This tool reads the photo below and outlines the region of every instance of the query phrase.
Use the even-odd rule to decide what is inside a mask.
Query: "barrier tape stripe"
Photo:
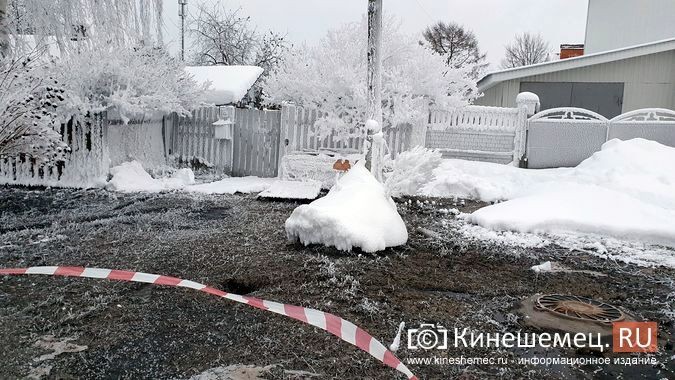
[[[140,272],[96,268],[53,266],[43,266],[39,267],[0,269],[0,275],[44,275],[101,279],[121,281],[147,283],[166,286],[189,288],[244,304],[263,310],[286,316],[320,328],[355,346],[364,351],[388,366],[404,374],[410,380],[417,380],[416,376],[390,351],[380,342],[364,330],[350,322],[332,314],[309,308],[284,304],[226,292],[195,282],[174,277]]]

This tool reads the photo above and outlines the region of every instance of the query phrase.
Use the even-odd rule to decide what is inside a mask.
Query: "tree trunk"
[[[8,4],[8,0],[0,0],[0,58],[3,58],[9,55],[9,47],[10,49],[9,40],[9,35]]]
[[[368,63],[367,76],[368,98],[367,107],[367,119],[376,121],[381,128],[382,126],[381,76],[381,68],[382,64],[381,60],[382,40],[382,0],[368,0],[368,44],[367,59]],[[371,131],[368,130],[366,160],[366,168],[370,170],[372,162],[372,140]]]

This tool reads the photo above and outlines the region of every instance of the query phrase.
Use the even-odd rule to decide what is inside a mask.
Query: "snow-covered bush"
[[[123,118],[129,118],[133,115],[156,112],[175,112],[186,114],[200,103],[200,97],[204,90],[184,71],[184,65],[176,59],[169,56],[163,49],[149,47],[89,50],[69,55],[58,60],[53,67],[52,75],[65,85],[67,93],[66,107],[74,113],[98,112],[111,108],[117,108]]]
[[[385,187],[388,193],[393,196],[408,195],[415,195],[422,187],[433,179],[433,171],[440,165],[442,158],[442,154],[438,151],[425,148],[419,146],[402,153],[392,162],[392,171],[386,175]]]
[[[318,108],[322,114],[316,124],[318,136],[323,137],[335,131],[341,141],[361,134],[365,117],[367,101],[366,72],[367,22],[364,17],[360,23],[349,23],[329,32],[318,46],[303,45],[290,51],[285,58],[284,64],[275,72],[271,73],[262,85],[266,102],[273,104],[292,102],[300,106]],[[427,105],[432,104],[449,107],[465,105],[477,92],[475,83],[470,77],[471,68],[462,69],[448,68],[443,58],[420,45],[416,36],[405,36],[400,31],[400,22],[392,18],[386,18],[383,31],[383,67],[382,74],[383,90],[382,97],[385,128],[405,122],[415,122],[425,115]]]
[[[41,68],[29,67],[28,60],[14,61],[7,59],[0,62],[0,158],[12,157],[23,154],[41,163],[51,163],[64,159],[68,148],[55,128],[60,126],[61,118],[56,109],[64,102],[64,91],[59,82],[51,77],[43,75]]]

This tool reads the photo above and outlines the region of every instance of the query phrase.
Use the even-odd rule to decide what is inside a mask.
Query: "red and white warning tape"
[[[158,285],[188,288],[200,291],[257,308],[286,316],[320,328],[361,349],[385,364],[406,375],[408,379],[418,380],[407,367],[390,351],[380,342],[365,331],[348,321],[329,313],[325,313],[318,310],[285,304],[229,293],[195,282],[174,277],[139,272],[94,268],[53,266],[45,266],[41,267],[17,268],[0,269],[0,275],[30,275],[28,274],[91,278],[147,283]]]

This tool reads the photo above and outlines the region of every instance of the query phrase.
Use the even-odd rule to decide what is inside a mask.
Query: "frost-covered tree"
[[[251,23],[251,18],[240,15],[240,9],[229,10],[221,4],[215,4],[210,7],[203,5],[198,6],[196,14],[191,16],[188,30],[192,41],[192,53],[194,63],[198,65],[254,65],[263,67],[267,71],[271,71],[279,64],[288,45],[284,37],[271,31],[263,34],[259,33]]]
[[[200,88],[196,83],[184,70],[184,66],[179,60],[168,55],[163,49],[144,46],[133,48],[119,49],[111,48],[72,54],[58,60],[51,69],[52,75],[60,81],[66,89],[67,97],[64,107],[74,114],[103,111],[115,107],[124,118],[146,113],[159,112],[167,113],[174,112],[185,114],[199,105],[204,88]]]
[[[280,104],[284,102],[292,102],[298,105],[320,109],[322,116],[315,124],[319,137],[324,137],[335,131],[339,140],[362,135],[366,114],[367,99],[366,70],[367,21],[365,17],[360,23],[349,23],[330,31],[317,46],[300,46],[287,54],[283,65],[263,82],[264,96],[267,104]],[[419,44],[419,37],[400,34],[400,21],[392,18],[385,18],[383,36],[382,101],[384,128],[395,126],[401,123],[418,121],[426,115],[426,106],[433,104],[445,107],[463,106],[476,95],[476,85],[468,69],[447,68],[444,59]]]
[[[8,37],[9,33],[8,22],[8,0],[0,0],[0,59],[2,59],[9,54],[9,41]]]
[[[12,61],[7,59],[0,60],[0,158],[12,157],[23,154],[37,162],[48,163],[63,160],[68,149],[66,144],[61,141],[61,136],[56,130],[59,126],[63,116],[59,112],[59,107],[65,100],[64,91],[59,81],[45,73],[44,69],[40,67],[36,68],[29,65],[30,59]]]
[[[192,43],[191,52],[192,62],[197,65],[249,65],[258,66],[264,69],[263,78],[273,71],[280,65],[289,45],[284,36],[271,31],[264,33],[259,33],[252,24],[251,18],[240,15],[241,9],[235,9],[231,10],[218,3],[211,6],[198,5],[196,13],[190,16],[188,32]],[[261,101],[260,97],[261,89],[257,84],[249,94],[252,101],[259,105]]]
[[[548,61],[549,44],[543,38],[540,34],[523,33],[515,36],[514,41],[505,47],[506,51],[505,56],[501,64],[503,68],[513,68],[540,63]]]
[[[424,40],[420,42],[445,58],[447,65],[457,69],[463,68],[468,66],[472,68],[473,76],[477,78],[487,65],[486,60],[486,54],[481,52],[478,45],[478,40],[473,32],[454,22],[446,23],[441,21],[426,28],[423,34]]]
[[[76,51],[116,46],[116,47],[141,44],[146,45],[162,45],[162,22],[163,0],[48,0],[0,0],[8,2],[11,16],[9,20],[9,33],[15,35],[15,44],[52,43],[57,45],[61,55]],[[18,38],[29,31],[36,42]]]

